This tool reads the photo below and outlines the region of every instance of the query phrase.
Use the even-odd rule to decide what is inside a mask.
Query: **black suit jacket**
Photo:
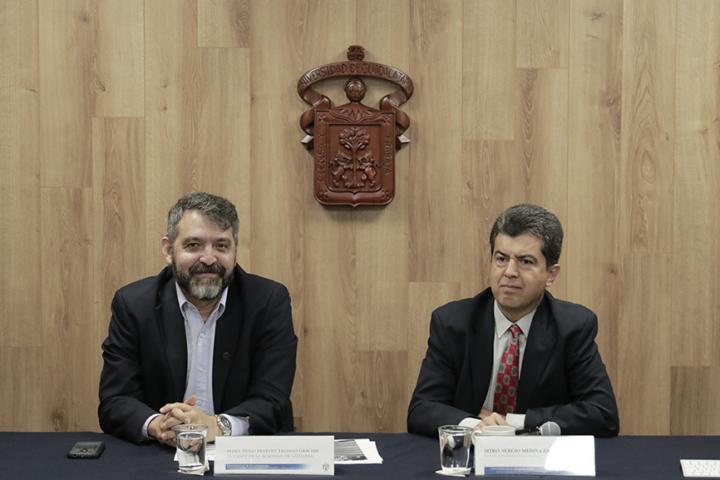
[[[180,311],[172,271],[168,266],[158,275],[129,284],[116,292],[111,306],[112,314],[108,335],[102,345],[104,362],[99,389],[100,404],[98,411],[100,425],[103,431],[136,442],[142,442],[142,424],[167,403],[182,401],[186,387],[187,349],[184,321]],[[290,396],[295,370],[297,339],[293,331],[289,293],[283,285],[245,272],[236,265],[233,280],[229,285],[225,311],[217,322],[213,358],[213,395],[215,412],[238,416],[249,416],[250,432],[254,434],[267,434],[293,430]]]
[[[596,344],[597,320],[596,315],[585,307],[556,299],[546,292],[534,316],[527,340],[518,387],[518,413],[525,413],[525,427],[532,428],[549,421],[557,422],[564,434],[573,435],[590,434],[598,436],[616,436],[619,430],[618,410],[610,381]],[[493,309],[494,297],[488,288],[473,298],[452,302],[435,310],[432,315],[427,351],[409,407],[408,418],[408,432],[437,436],[437,427],[446,424],[457,424],[465,417],[477,417],[485,400],[493,371],[495,323]]]

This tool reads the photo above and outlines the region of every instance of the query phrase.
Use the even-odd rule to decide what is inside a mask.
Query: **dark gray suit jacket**
[[[168,266],[158,275],[132,283],[118,290],[112,302],[112,316],[107,337],[102,345],[104,362],[99,389],[100,404],[98,411],[102,431],[136,442],[142,442],[141,430],[146,419],[167,403],[182,401],[186,387],[187,349],[184,321],[179,308],[173,272]],[[267,434],[293,430],[292,409],[290,396],[295,370],[297,340],[292,325],[290,296],[286,288],[279,283],[247,273],[236,265],[233,280],[229,286],[225,312],[217,322],[213,358],[213,395],[215,412],[238,416],[249,416],[250,432],[254,434]]]
[[[576,435],[616,436],[619,430],[619,418],[613,390],[595,341],[597,330],[597,316],[585,307],[556,299],[546,292],[534,316],[527,340],[518,387],[518,413],[525,413],[525,427],[532,428],[549,421],[557,422],[563,434]],[[435,436],[439,425],[457,424],[464,418],[477,416],[482,408],[492,375],[495,324],[493,309],[494,298],[489,288],[474,297],[449,303],[435,310],[432,315],[427,351],[409,407],[408,432]]]

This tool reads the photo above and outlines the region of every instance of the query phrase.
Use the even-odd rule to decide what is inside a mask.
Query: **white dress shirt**
[[[501,358],[512,336],[509,330],[513,323],[507,319],[500,309],[496,299],[494,302],[494,317],[495,323],[493,372],[491,376],[486,397],[482,408],[493,412],[493,406],[497,373],[501,360]],[[519,361],[519,376],[521,375],[522,365],[526,343],[526,340],[530,330],[535,311],[535,310],[524,316],[515,323],[519,326],[522,332],[518,338],[520,354]],[[520,414],[508,413],[506,416],[507,423],[517,428],[524,428],[525,414]],[[467,417],[460,422],[460,425],[467,426],[474,428],[480,423],[480,419],[472,417]]]
[[[176,291],[179,305],[184,321],[187,346],[187,357],[186,388],[184,396],[184,402],[194,395],[197,399],[195,405],[205,413],[209,415],[215,415],[212,380],[214,347],[216,326],[220,320],[225,310],[228,291],[227,287],[223,290],[219,302],[205,321],[198,309],[187,299],[179,285],[176,283]],[[232,435],[247,435],[249,428],[248,418],[223,415],[229,419],[231,424]],[[147,429],[150,423],[158,414],[154,414],[148,418],[143,426],[142,432],[144,436],[148,437]]]

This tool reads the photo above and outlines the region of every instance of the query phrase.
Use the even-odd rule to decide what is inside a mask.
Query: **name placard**
[[[595,463],[594,436],[562,436],[554,437],[532,436],[475,436],[475,471],[477,476],[484,475],[511,474],[587,476],[595,476]]]
[[[334,436],[229,436],[231,437],[216,437],[216,447],[214,471],[216,475],[250,474],[299,475],[334,475]]]

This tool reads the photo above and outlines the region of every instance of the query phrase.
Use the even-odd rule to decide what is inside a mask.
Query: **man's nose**
[[[515,259],[509,259],[506,266],[504,273],[505,276],[510,277],[516,277],[518,274],[517,266],[516,261]]]
[[[211,246],[208,246],[203,250],[202,255],[200,259],[201,262],[207,265],[211,265],[217,262],[217,258]]]

